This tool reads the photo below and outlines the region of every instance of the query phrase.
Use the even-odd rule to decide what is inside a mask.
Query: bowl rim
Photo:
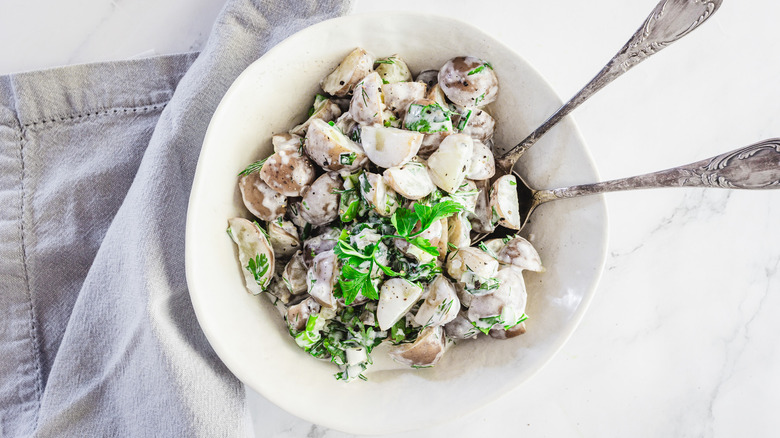
[[[203,178],[202,151],[210,144],[218,142],[214,135],[215,127],[226,111],[226,107],[240,89],[243,82],[248,81],[254,71],[263,60],[284,49],[289,42],[337,25],[346,25],[351,22],[383,18],[402,19],[406,18],[446,20],[455,25],[468,28],[473,32],[483,35],[501,50],[509,52],[524,62],[530,71],[536,74],[542,85],[548,88],[559,107],[563,102],[545,77],[531,64],[512,48],[487,31],[457,18],[444,15],[403,11],[389,12],[370,12],[347,15],[326,20],[300,30],[287,37],[250,64],[234,79],[213,114],[204,137],[190,192],[185,229],[185,271],[189,294],[197,320],[210,345],[222,362],[239,381],[287,412],[306,421],[346,432],[372,435],[407,431],[425,427],[430,427],[447,422],[446,418],[435,419],[423,425],[413,424],[408,427],[400,423],[397,428],[378,431],[352,427],[348,424],[335,422],[331,419],[292,409],[267,387],[253,385],[242,379],[234,364],[223,360],[229,354],[219,340],[218,331],[214,326],[217,322],[209,319],[196,278],[197,258],[191,243],[199,218],[191,213],[194,205],[198,203],[197,194],[201,192],[201,186],[207,184],[207,179]],[[523,376],[508,381],[504,387],[492,394],[492,399],[461,411],[463,415],[470,414],[498,401],[517,389],[548,365],[565,345],[579,326],[595,295],[603,275],[609,241],[609,212],[604,194],[592,196],[599,199],[604,220],[602,224],[604,250],[593,264],[595,277],[562,331],[560,339],[535,366],[532,370]],[[599,174],[591,153],[574,120],[570,114],[567,118],[573,138],[583,146],[583,152],[597,179]]]

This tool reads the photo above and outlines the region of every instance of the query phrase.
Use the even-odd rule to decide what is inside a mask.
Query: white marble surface
[[[780,428],[780,341],[780,212],[780,191],[751,192],[687,189],[669,189],[608,195],[611,238],[606,268],[597,295],[581,325],[557,357],[534,378],[499,401],[443,425],[397,436],[410,437],[484,436],[491,434],[534,437],[595,436],[655,437],[660,436],[775,436]],[[573,113],[604,179],[633,175],[695,161],[770,137],[780,137],[780,43],[775,32],[780,3],[771,0],[727,1],[713,18],[700,29],[622,77]],[[0,74],[76,63],[196,50],[204,43],[223,0],[3,0],[0,9]],[[584,0],[495,2],[475,11],[472,2],[459,0],[378,2],[357,0],[355,13],[380,10],[413,10],[451,15],[479,26],[517,50],[546,77],[564,99],[578,90],[625,43],[657,1]],[[250,391],[249,400],[257,437],[346,437],[350,436],[296,419]]]

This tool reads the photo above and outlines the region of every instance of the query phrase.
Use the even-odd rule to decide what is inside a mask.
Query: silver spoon
[[[745,147],[686,165],[637,176],[592,184],[581,185],[549,190],[538,190],[531,187],[515,173],[518,180],[518,192],[521,229],[527,224],[530,217],[538,206],[550,201],[609,192],[651,188],[672,187],[709,187],[733,189],[780,189],[780,138],[773,138]],[[518,231],[505,229],[507,235]],[[500,234],[492,233],[490,237],[500,237]]]
[[[527,137],[497,160],[497,174],[507,174],[521,156],[545,133],[569,113],[602,88],[627,71],[647,58],[691,32],[709,18],[721,4],[723,0],[661,0],[652,11],[643,24],[622,48],[590,82]]]

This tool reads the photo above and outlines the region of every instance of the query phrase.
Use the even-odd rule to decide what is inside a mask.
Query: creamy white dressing
[[[325,96],[316,96],[312,115],[288,133],[273,137],[275,155],[268,161],[276,167],[262,178],[283,175],[285,182],[257,183],[263,209],[278,217],[284,214],[288,194],[281,191],[292,183],[306,188],[302,200],[290,199],[290,220],[269,225],[272,245],[252,229],[237,229],[233,237],[239,247],[239,262],[244,266],[260,253],[273,258],[294,257],[272,281],[284,281],[289,294],[274,283],[274,305],[283,310],[285,303],[309,302],[315,306],[304,330],[298,320],[291,332],[299,346],[314,356],[340,365],[342,380],[361,378],[372,361],[370,350],[380,341],[389,337],[400,344],[383,349],[381,344],[377,348],[406,366],[425,367],[435,364],[451,343],[444,335],[461,338],[510,328],[525,318],[526,295],[521,269],[543,269],[530,242],[488,242],[487,252],[470,246],[472,222],[486,228],[479,218],[484,215],[509,227],[520,220],[513,177],[499,179],[488,197],[488,181],[495,173],[495,160],[487,141],[493,134],[495,120],[480,107],[496,97],[497,81],[489,63],[473,58],[448,62],[439,74],[439,80],[472,75],[459,69],[478,61],[480,68],[473,73],[477,92],[462,89],[452,95],[452,88],[465,88],[453,82],[443,86],[415,82],[399,54],[378,60],[358,47],[321,83]],[[252,274],[243,269],[248,290],[258,294],[261,289]],[[423,219],[439,205],[459,208]],[[315,172],[307,157],[328,172],[313,182]],[[349,97],[349,111],[340,113],[345,104],[339,97]],[[299,252],[296,240],[310,235]],[[431,225],[420,231],[417,219]],[[339,199],[350,195],[339,212]],[[274,274],[272,267],[265,276],[269,282]],[[415,210],[412,200],[427,208]],[[325,337],[330,343],[330,351],[323,348]],[[350,215],[339,222],[339,214]]]

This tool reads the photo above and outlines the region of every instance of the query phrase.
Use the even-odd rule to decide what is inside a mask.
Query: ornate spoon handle
[[[546,132],[568,114],[591,96],[618,77],[647,58],[691,32],[710,17],[721,4],[723,0],[661,0],[647,18],[643,24],[623,47],[591,81],[526,138],[497,161],[505,169],[511,169],[516,161]]]
[[[714,187],[734,189],[780,189],[780,137],[764,141],[707,159],[686,165],[648,174],[598,183],[582,185],[550,190],[539,190],[534,193],[534,201],[538,204],[556,199],[627,190],[666,187]]]

